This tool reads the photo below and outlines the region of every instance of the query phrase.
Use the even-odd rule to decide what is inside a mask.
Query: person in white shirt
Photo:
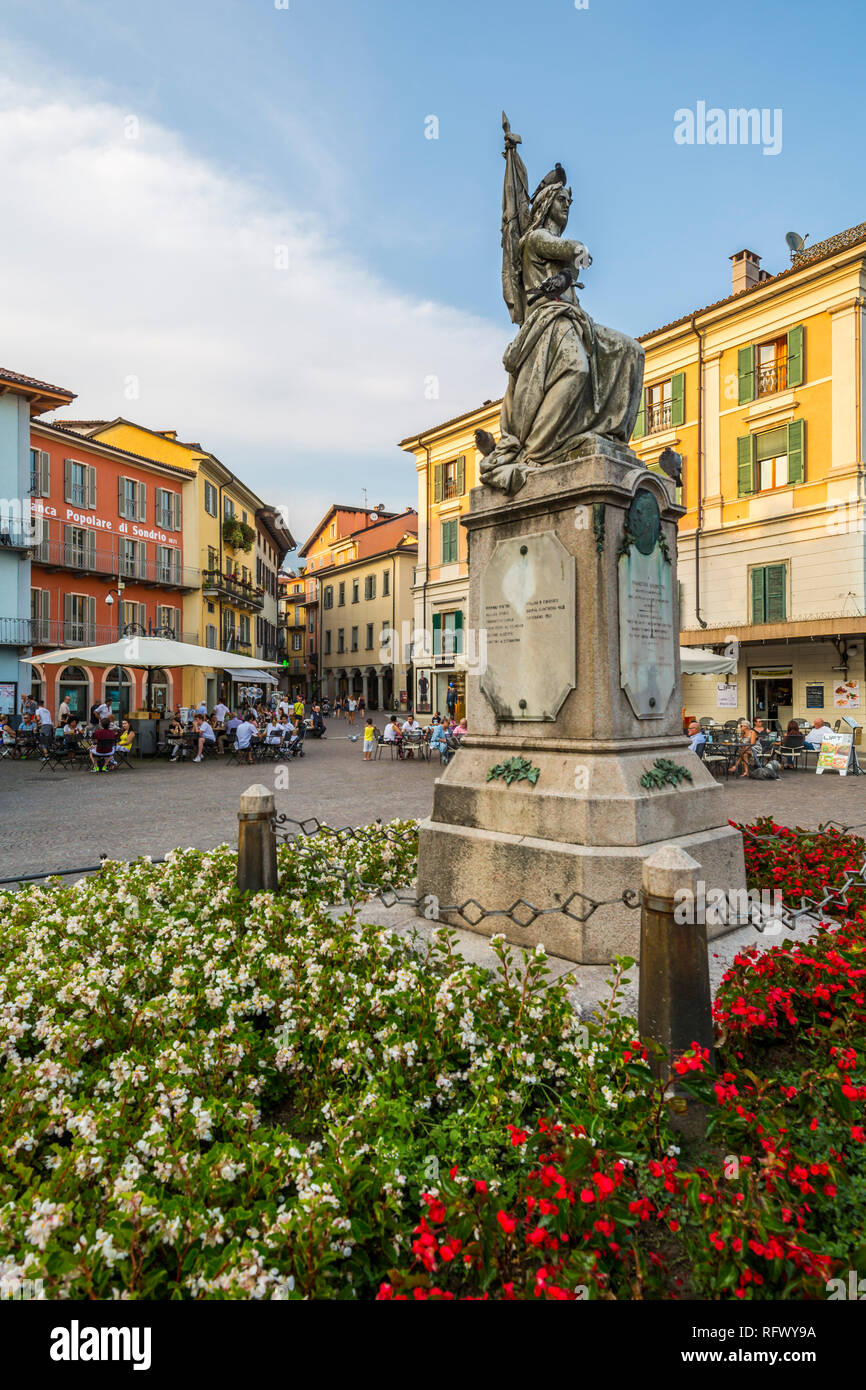
[[[36,710],[36,717],[38,721],[40,731],[39,735],[41,743],[45,749],[51,742],[53,735],[53,716],[41,701]]]
[[[281,744],[283,739],[284,728],[274,716],[267,725],[265,737],[266,743],[272,746],[277,746]]]
[[[203,750],[206,742],[216,746],[216,737],[213,728],[206,718],[196,715],[194,719],[194,727],[197,738],[197,753],[193,762],[201,762],[203,757]]]
[[[399,740],[399,727],[395,720],[389,720],[384,729],[383,738],[385,742],[395,742]]]
[[[112,719],[112,711],[110,706],[103,701],[96,708],[97,723],[101,723],[103,719]]]
[[[71,715],[71,709],[65,697],[61,702],[59,708],[58,715],[61,727],[67,722]]]
[[[347,702],[347,717],[348,723],[353,725],[355,720],[355,714],[357,707],[357,702],[354,698],[350,697]]]
[[[827,728],[825,721],[821,718],[817,718],[814,722],[812,727],[806,735],[804,740],[805,745],[813,749],[819,749],[824,739]]]
[[[223,724],[229,712],[228,708],[221,700],[215,706],[213,712],[219,722]]]
[[[252,765],[253,759],[252,743],[257,734],[256,726],[245,717],[236,729],[236,747],[239,752],[246,752],[246,761]]]
[[[284,697],[279,701],[278,708],[278,713],[281,715],[285,714],[287,717],[290,711],[290,706],[286,698]]]

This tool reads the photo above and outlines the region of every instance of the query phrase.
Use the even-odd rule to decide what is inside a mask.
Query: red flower
[[[510,1234],[514,1232],[517,1225],[517,1221],[506,1213],[503,1209],[497,1212],[497,1220],[505,1234]]]

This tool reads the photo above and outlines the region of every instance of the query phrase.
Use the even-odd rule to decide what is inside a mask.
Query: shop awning
[[[681,669],[683,675],[706,674],[731,674],[736,672],[738,664],[736,658],[723,656],[711,651],[699,648],[680,647]]]
[[[262,670],[224,667],[224,672],[234,681],[239,681],[250,685],[259,684],[277,684],[277,678],[271,674]]]

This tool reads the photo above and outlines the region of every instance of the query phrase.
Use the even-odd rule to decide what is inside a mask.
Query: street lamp
[[[125,587],[122,580],[118,577],[118,583],[116,588],[109,589],[106,595],[105,600],[106,605],[110,607],[115,603],[114,596],[117,593],[118,603],[118,639],[122,634],[121,628],[122,610],[120,606],[122,599],[122,594]]]

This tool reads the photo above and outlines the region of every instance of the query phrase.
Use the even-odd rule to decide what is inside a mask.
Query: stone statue
[[[509,377],[502,407],[500,440],[481,430],[475,440],[483,457],[480,468],[482,483],[513,495],[535,467],[564,461],[595,436],[627,446],[638,411],[643,381],[644,351],[636,341],[622,333],[595,323],[579,305],[577,271],[593,263],[585,244],[563,237],[573,196],[560,163],[544,178],[530,201],[526,168],[516,149],[522,138],[512,132],[503,112],[506,167],[502,210],[503,295],[513,321],[522,326],[502,358]]]

